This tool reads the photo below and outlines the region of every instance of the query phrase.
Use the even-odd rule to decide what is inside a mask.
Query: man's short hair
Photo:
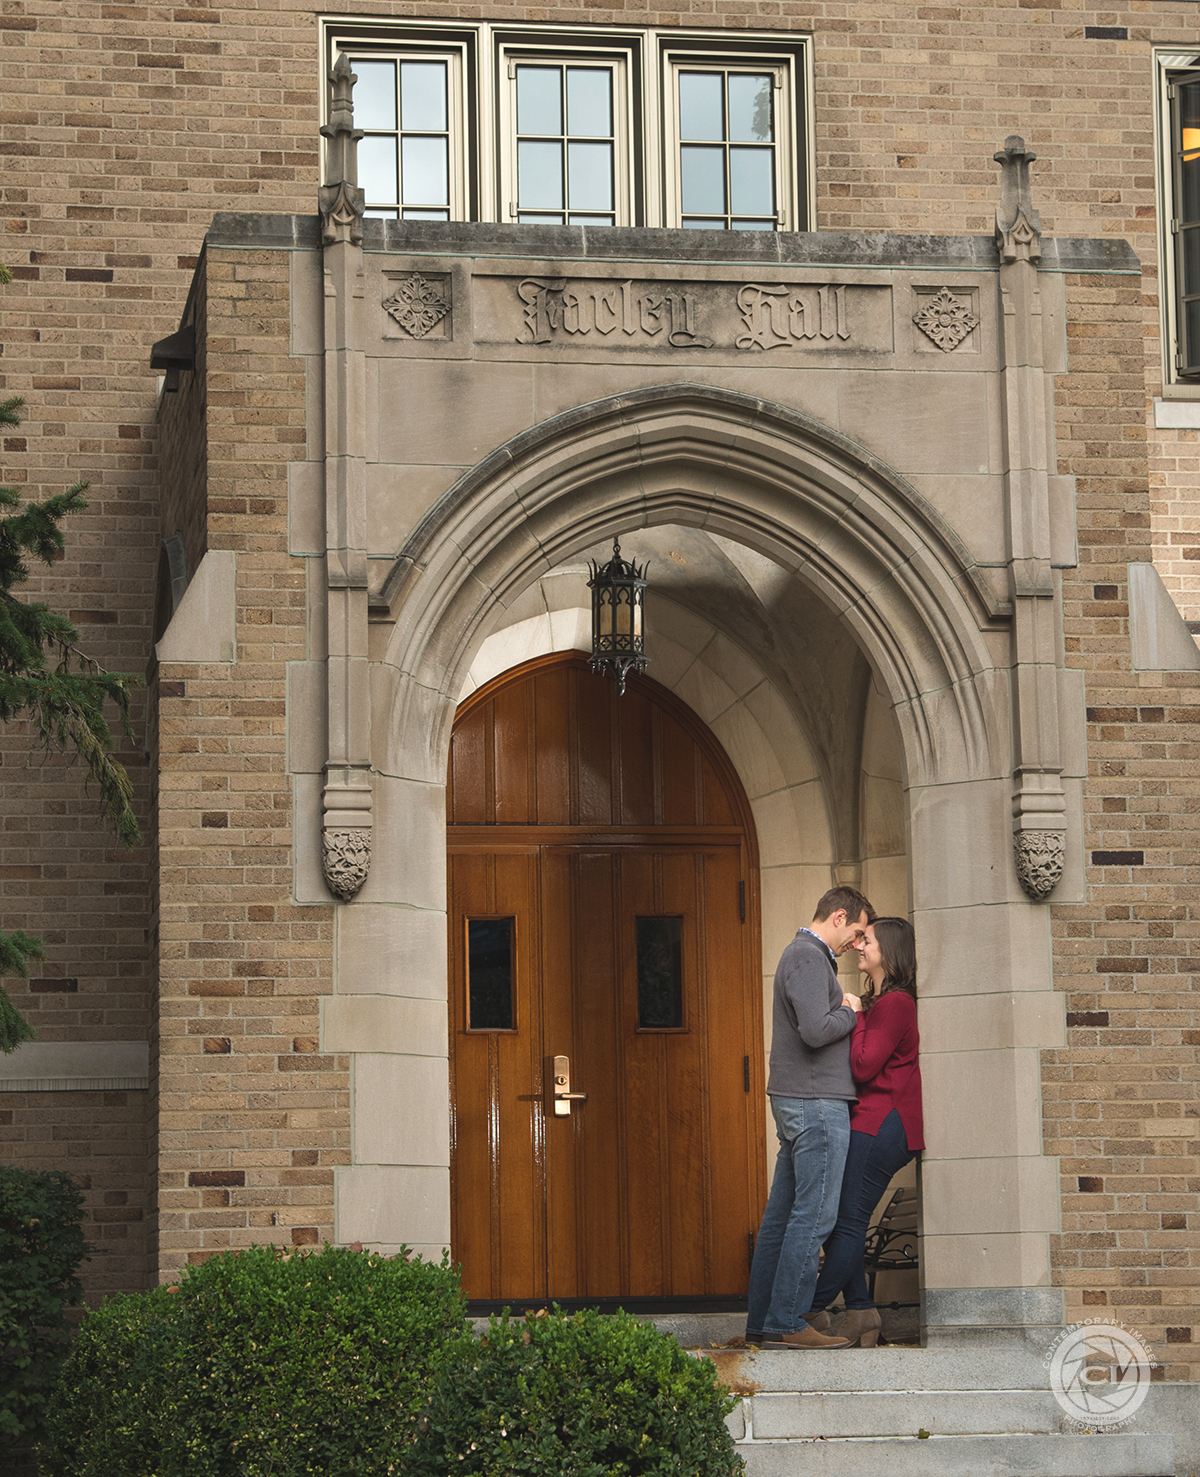
[[[869,901],[861,892],[851,886],[838,886],[828,890],[818,901],[813,917],[814,922],[824,922],[837,911],[845,910],[848,921],[857,922],[864,912],[867,916],[868,923],[875,922],[876,914]]]

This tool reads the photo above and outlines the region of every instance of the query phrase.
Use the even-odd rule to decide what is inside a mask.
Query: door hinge
[[[748,1094],[750,1090],[750,1059],[747,1054],[743,1060],[744,1091]]]
[[[740,880],[738,885],[739,893],[739,918],[743,924],[746,920],[746,885],[744,880]]]
[[[752,1231],[748,1233],[748,1262],[752,1267],[755,1245],[755,1233]]]

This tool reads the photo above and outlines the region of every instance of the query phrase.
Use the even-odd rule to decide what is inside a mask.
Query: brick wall
[[[305,455],[304,363],[289,356],[288,253],[216,251],[208,258],[208,547],[236,552],[238,573],[237,660],[231,665],[163,665],[158,672],[160,794],[159,837],[158,1242],[160,1275],[224,1248],[258,1242],[314,1244],[333,1235],[332,1167],[349,1161],[349,1060],[318,1055],[319,997],[331,989],[332,909],[292,905],[291,789],[285,767],[285,663],[305,658],[305,574],[287,547],[287,462]],[[186,394],[164,412],[165,435],[191,412]]]
[[[1143,449],[1135,414],[1141,395],[1138,340],[1125,330],[1139,299],[1128,279],[1083,277],[1069,281],[1071,354],[1068,374],[1058,380],[1059,471],[1077,476],[1080,565],[1063,580],[1067,665],[1086,672],[1089,772],[1084,795],[1089,903],[1052,907],[1057,985],[1067,994],[1068,1047],[1042,1054],[1046,1153],[1062,1155],[1063,1234],[1055,1239],[1055,1277],[1066,1289],[1069,1317],[1110,1316],[1150,1338],[1168,1379],[1200,1379],[1200,1157],[1200,1118],[1195,1116],[1200,1076],[1200,1027],[1190,955],[1198,929],[1192,917],[1200,842],[1200,672],[1171,676],[1130,670],[1126,562],[1148,558],[1150,536]]]
[[[26,396],[25,426],[4,441],[3,480],[41,497],[82,475],[92,480],[92,509],[74,522],[67,559],[28,591],[78,613],[87,646],[110,668],[140,671],[146,663],[161,531],[151,343],[177,328],[206,226],[215,210],[312,211],[317,177],[318,59],[314,9],[7,0],[0,7],[0,94],[3,104],[0,254],[19,279],[0,292],[0,393]],[[1194,555],[1196,432],[1153,432],[1150,445],[1151,496],[1130,489],[1144,469],[1135,437],[1160,382],[1150,41],[1200,46],[1200,16],[1183,0],[1113,6],[850,4],[816,1],[646,11],[504,7],[513,20],[812,29],[816,39],[817,222],[822,229],[990,232],[998,182],[991,154],[1008,132],[1022,132],[1038,154],[1034,190],[1047,233],[1127,236],[1146,265],[1141,298],[1084,302],[1112,284],[1076,284],[1085,324],[1115,307],[1117,369],[1086,367],[1078,340],[1063,391],[1064,469],[1080,474],[1087,564],[1068,580],[1071,662],[1086,666],[1095,710],[1186,709],[1188,696],[1143,689],[1123,665],[1124,560],[1149,546],[1189,618],[1200,618]],[[313,1089],[305,1123],[280,1110],[277,1085],[316,1063],[293,1044],[314,1038],[317,985],[328,960],[328,914],[287,903],[289,803],[282,759],[282,660],[302,654],[302,593],[285,555],[283,463],[300,452],[301,412],[282,322],[283,258],[236,259],[267,275],[239,279],[231,257],[209,288],[228,305],[229,334],[209,372],[210,416],[231,450],[209,485],[210,546],[239,550],[242,605],[237,666],[161,673],[164,825],[161,965],[165,1020],[162,1156],[174,1178],[164,1206],[170,1255],[180,1258],[242,1236],[277,1205],[305,1236],[328,1226],[329,1156],[346,1153],[343,1066]],[[5,825],[4,924],[42,933],[50,947],[44,974],[79,987],[14,992],[47,1039],[143,1037],[151,1000],[147,942],[156,923],[143,854],[118,856],[72,775],[56,762],[32,768],[27,734],[12,725],[0,738]],[[1168,773],[1102,774],[1137,743],[1128,719],[1099,723],[1090,803],[1105,823],[1093,850],[1135,848],[1146,817],[1170,813],[1172,835],[1186,835],[1185,761],[1166,740]],[[1151,925],[1171,925],[1178,957],[1187,951],[1182,918],[1105,918],[1104,909],[1184,905],[1141,869],[1125,883],[1101,869],[1094,908],[1056,911],[1062,957],[1093,986],[1127,977],[1096,973],[1094,958],[1122,944],[1150,959]],[[68,1121],[83,1095],[62,1106],[41,1094],[12,1102],[14,1144],[37,1157],[47,1121]],[[480,7],[348,0],[346,13],[479,15]],[[53,1162],[92,1175],[93,1145],[67,1135]],[[88,1195],[141,1197],[142,1184],[132,1149],[113,1184]],[[270,386],[249,386],[245,354],[274,343]],[[244,1185],[187,1183],[192,1173],[244,1173]],[[1073,1297],[1106,1285],[1072,1280],[1094,1265],[1062,1267]],[[1085,25],[1128,27],[1127,41],[1088,39]],[[195,1112],[209,1150],[190,1140],[183,1103]],[[1117,1256],[1122,1247],[1066,1246],[1062,1254]],[[1133,1102],[1132,1083],[1115,1075],[1112,1101]],[[319,1133],[317,1101],[337,1109]],[[1162,1040],[1164,1072],[1181,1043]],[[234,330],[257,313],[263,334]],[[145,769],[133,770],[145,816]],[[1063,1161],[1100,1162],[1092,1147]],[[138,1122],[140,1094],[120,1108]]]

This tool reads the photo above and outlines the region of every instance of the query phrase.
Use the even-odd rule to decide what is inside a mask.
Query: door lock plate
[[[588,1094],[570,1091],[570,1064],[568,1056],[555,1056],[553,1060],[552,1091],[553,1116],[571,1116],[571,1101],[586,1101]]]

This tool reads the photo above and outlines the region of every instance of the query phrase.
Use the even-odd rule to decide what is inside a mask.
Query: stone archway
[[[926,1308],[928,1327],[1056,1321],[1059,1295],[1050,1288],[1048,1233],[1058,1225],[1057,1162],[1041,1154],[1037,1051],[1061,1037],[1061,1008],[1050,979],[1047,914],[1024,898],[1012,869],[1008,607],[955,534],[919,494],[875,457],[804,416],[735,393],[689,385],[656,388],[586,406],[554,418],[494,452],[458,482],[417,528],[396,561],[375,616],[391,625],[385,654],[371,666],[376,845],[370,878],[354,902],[338,910],[338,996],[328,1002],[326,1048],[356,1052],[354,1164],[339,1174],[339,1238],[440,1247],[447,1235],[445,1025],[444,774],[450,724],[473,654],[523,590],[563,561],[613,534],[670,523],[708,530],[755,552],[810,587],[855,639],[896,719],[903,752],[913,907],[926,983],[923,1030],[930,1141],[924,1179]],[[986,979],[962,971],[954,958],[965,931],[989,965]],[[371,974],[388,978],[368,1005]]]

